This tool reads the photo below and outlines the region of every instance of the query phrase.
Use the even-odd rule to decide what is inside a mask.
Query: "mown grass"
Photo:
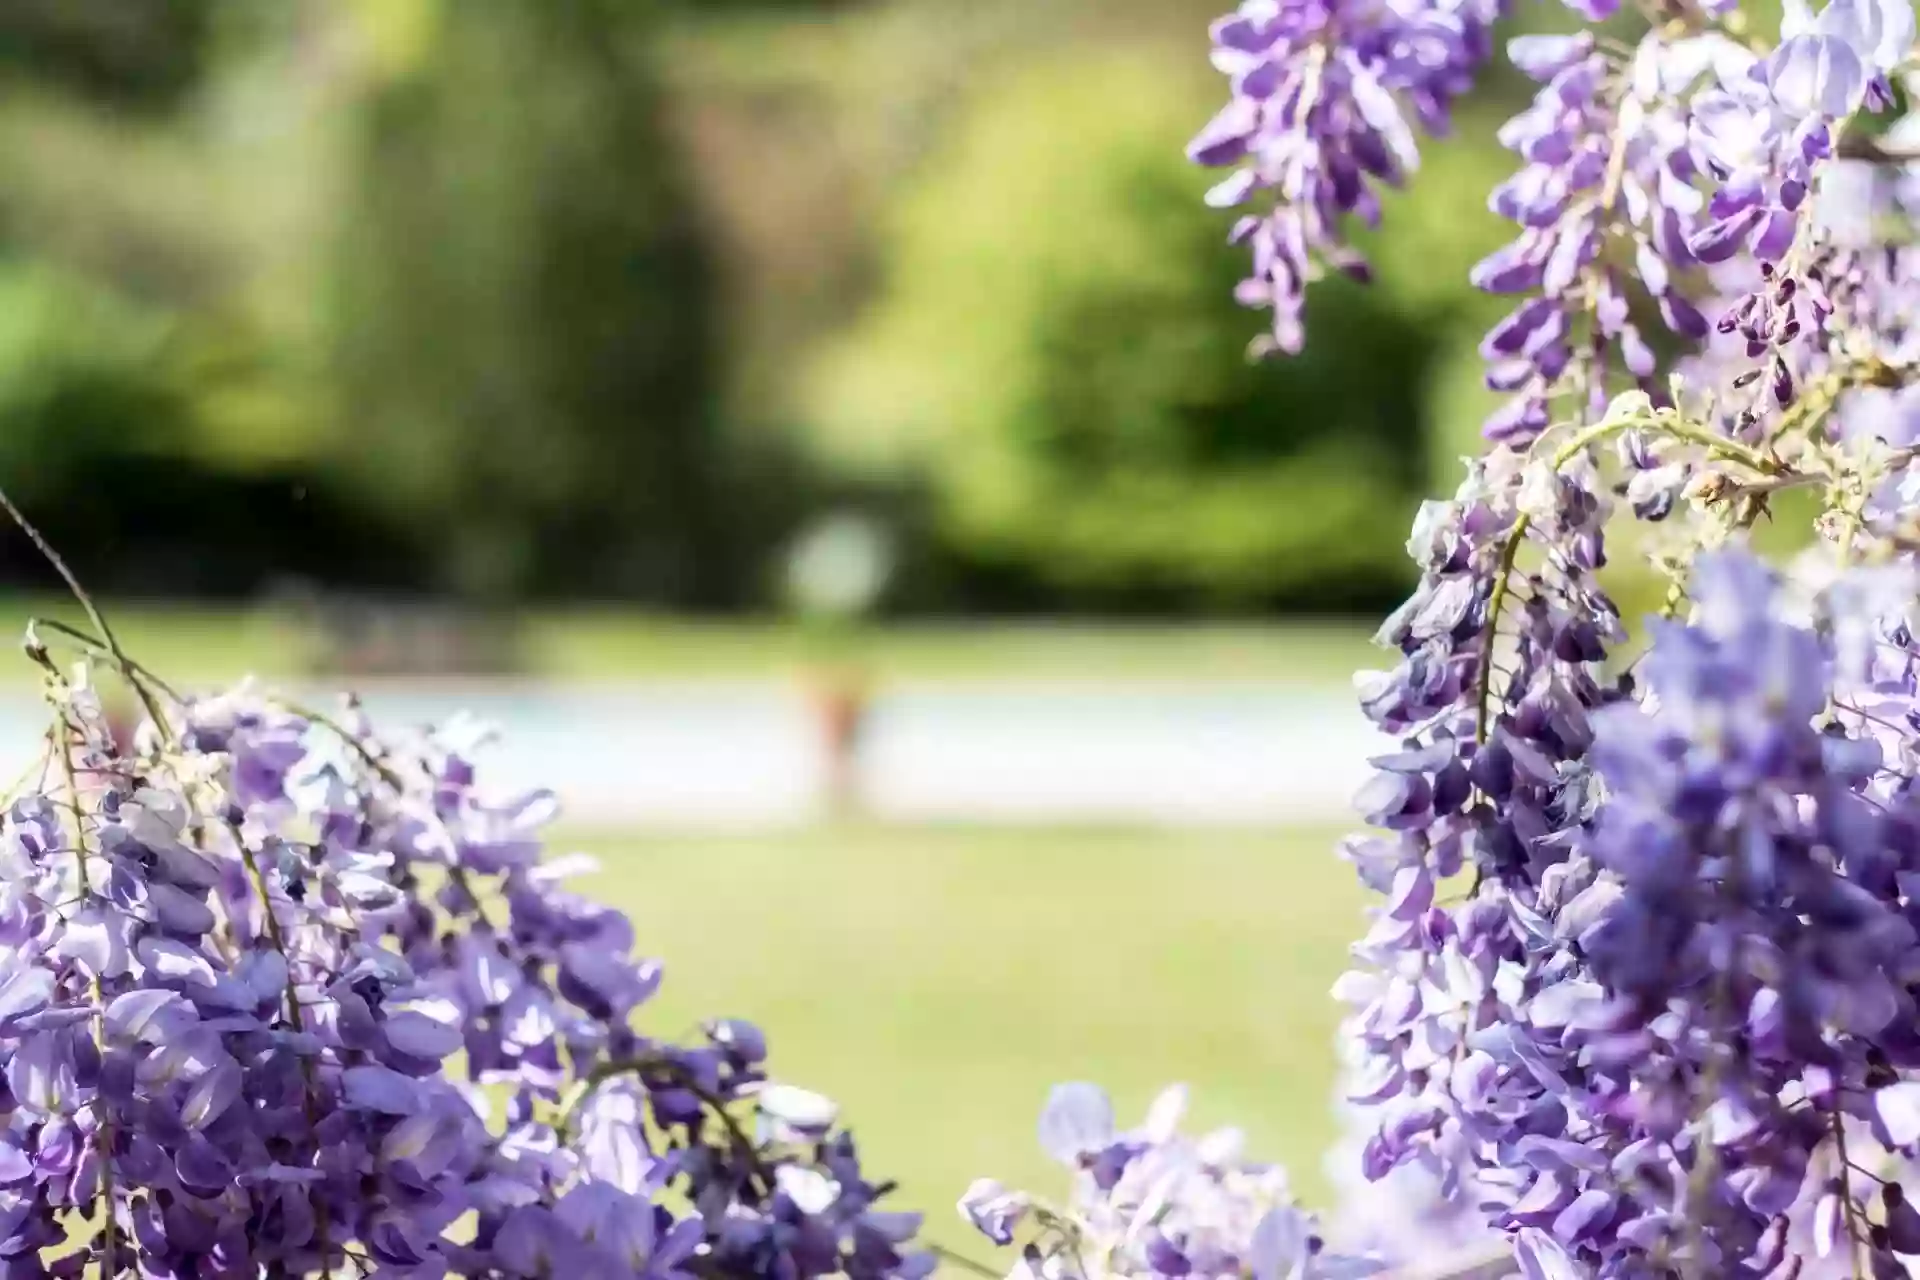
[[[1286,1161],[1304,1193],[1321,1185],[1321,1156],[1332,1136],[1332,1041],[1338,1012],[1326,994],[1360,925],[1363,895],[1324,831],[1214,833],[845,828],[769,838],[599,836],[565,842],[599,855],[603,869],[578,888],[631,912],[644,950],[666,962],[667,983],[642,1021],[658,1035],[685,1031],[706,1015],[750,1016],[768,1032],[779,1074],[841,1099],[872,1170],[901,1179],[903,1204],[926,1209],[932,1239],[979,1251],[952,1206],[972,1176],[989,1175],[1039,1191],[1063,1185],[1035,1145],[1034,1118],[1050,1084],[1065,1079],[1095,1079],[1111,1089],[1123,1120],[1134,1122],[1162,1083],[1191,1083],[1197,1124],[1241,1123],[1257,1152]]]

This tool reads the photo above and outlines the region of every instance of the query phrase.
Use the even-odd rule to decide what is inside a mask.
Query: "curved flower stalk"
[[[10,799],[0,826],[0,1115],[0,1251],[10,1275],[131,1274],[163,1278],[360,1273],[404,1277],[917,1277],[933,1269],[932,1255],[911,1250],[918,1216],[885,1211],[831,1102],[767,1076],[765,1040],[748,1022],[712,1021],[693,1045],[655,1041],[632,1023],[661,980],[659,965],[636,956],[629,921],[566,890],[571,865],[544,858],[541,828],[556,812],[550,794],[498,799],[479,786],[469,727],[387,736],[350,704],[337,719],[295,709],[249,688],[182,701],[131,663],[125,666],[163,713],[131,754],[116,748],[83,665],[68,675],[30,632],[29,651],[48,672],[48,780]]]

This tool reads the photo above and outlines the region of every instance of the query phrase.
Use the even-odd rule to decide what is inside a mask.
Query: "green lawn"
[[[666,983],[643,1025],[669,1035],[708,1015],[750,1016],[767,1029],[778,1074],[840,1098],[872,1170],[901,1179],[903,1204],[928,1210],[932,1239],[981,1252],[951,1206],[971,1177],[983,1175],[1050,1192],[1063,1182],[1037,1149],[1033,1121],[1050,1083],[1079,1077],[1109,1086],[1126,1123],[1134,1122],[1161,1083],[1187,1080],[1201,1125],[1233,1120],[1250,1130],[1254,1152],[1287,1161],[1303,1194],[1318,1196],[1321,1154],[1331,1138],[1332,1040],[1338,1012],[1326,994],[1361,923],[1362,890],[1332,852],[1333,834],[838,828],[785,837],[603,837],[561,843],[599,854],[604,870],[577,887],[632,912],[643,949],[666,962]]]
[[[1358,666],[1379,665],[1379,654],[1360,625],[1327,623],[1251,624],[939,623],[891,624],[851,636],[823,637],[783,620],[707,622],[582,609],[553,615],[529,624],[528,649],[535,669],[566,677],[611,673],[685,677],[783,674],[817,664],[850,665],[877,680],[1105,681],[1150,680],[1190,681],[1271,680],[1301,683],[1344,682]]]
[[[1266,681],[1320,683],[1343,681],[1358,667],[1381,661],[1358,624],[1320,623],[1241,625],[934,623],[894,624],[851,635],[826,636],[779,619],[705,621],[611,608],[578,607],[527,613],[521,641],[527,674],[558,680],[782,678],[815,666],[852,667],[875,681]],[[130,655],[177,683],[225,682],[245,673],[284,678],[301,674],[316,651],[313,636],[286,616],[242,607],[107,601],[107,615]],[[36,613],[83,625],[79,609],[63,599],[0,598],[0,635],[12,639]]]

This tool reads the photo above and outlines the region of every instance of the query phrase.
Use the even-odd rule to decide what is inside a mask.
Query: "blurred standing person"
[[[803,531],[788,553],[786,585],[789,604],[805,631],[813,658],[804,680],[825,756],[829,813],[838,819],[857,817],[862,809],[859,769],[861,740],[870,707],[872,674],[861,660],[858,641],[863,625],[883,596],[896,562],[891,534],[879,521],[856,512],[831,513]]]

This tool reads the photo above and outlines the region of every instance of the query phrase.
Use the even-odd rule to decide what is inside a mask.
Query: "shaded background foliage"
[[[15,0],[0,12],[0,71],[10,78],[27,76],[64,87],[103,103],[130,109],[155,109],[170,106],[199,83],[212,49],[216,15],[213,0],[184,0],[163,4],[126,4],[108,0]]]
[[[286,577],[495,603],[527,597],[599,599],[703,610],[759,610],[777,603],[785,550],[815,522],[852,509],[877,518],[893,538],[895,610],[1196,613],[1376,610],[1404,588],[1401,511],[1464,448],[1485,405],[1471,352],[1487,313],[1461,282],[1465,266],[1500,238],[1483,193],[1509,166],[1491,140],[1518,87],[1496,82],[1418,183],[1419,217],[1391,209],[1372,291],[1330,281],[1313,297],[1314,340],[1301,360],[1251,364],[1244,352],[1261,319],[1229,301],[1241,261],[1179,149],[1219,96],[1198,32],[1216,0],[985,0],[959,9],[925,0],[366,0],[144,5],[26,1],[0,14],[0,466],[57,537],[111,591],[247,598]],[[7,572],[37,582],[42,572],[9,546]]]
[[[1324,299],[1331,335],[1295,365],[1247,360],[1248,317],[1218,306],[1241,272],[1240,254],[1193,210],[1196,180],[1180,159],[1181,123],[1163,107],[1164,86],[1194,79],[1154,57],[1098,55],[1021,66],[970,103],[899,200],[882,247],[882,283],[874,303],[823,365],[817,421],[854,437],[842,443],[848,464],[931,476],[944,539],[970,557],[1051,592],[1105,605],[1356,603],[1392,587],[1399,542],[1372,507],[1380,492],[1408,493],[1421,480],[1420,383],[1435,346],[1419,325],[1363,291],[1330,286]],[[1371,397],[1340,393],[1384,366],[1403,376]]]
[[[346,483],[385,507],[414,514],[430,538],[431,586],[482,596],[509,596],[545,585],[680,605],[737,603],[744,539],[756,522],[731,519],[747,477],[727,467],[726,443],[711,402],[719,370],[710,237],[689,195],[679,154],[662,127],[658,90],[641,55],[653,16],[646,7],[592,0],[495,1],[453,9],[421,69],[372,93],[358,120],[329,328],[340,414],[335,444]]]

